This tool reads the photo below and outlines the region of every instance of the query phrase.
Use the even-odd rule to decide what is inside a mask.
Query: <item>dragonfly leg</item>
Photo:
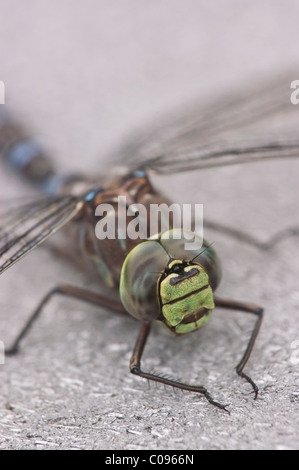
[[[84,289],[68,285],[62,285],[54,288],[44,297],[32,314],[15,340],[10,348],[5,350],[5,355],[12,355],[18,352],[20,342],[27,334],[33,325],[39,317],[44,307],[54,295],[59,294],[68,296],[82,300],[93,304],[102,306],[120,312],[125,312],[124,308],[120,302],[113,300],[107,298]]]
[[[224,308],[232,310],[236,310],[244,312],[253,314],[257,316],[256,322],[252,332],[245,351],[239,363],[237,364],[236,369],[237,374],[246,380],[250,383],[253,389],[254,395],[254,399],[256,399],[258,395],[258,387],[254,382],[243,370],[250,356],[254,346],[255,341],[259,332],[263,317],[263,308],[253,304],[242,303],[240,302],[215,298],[215,306],[220,308]]]
[[[132,355],[130,362],[130,372],[143,378],[171,386],[175,388],[197,393],[204,395],[207,400],[213,405],[228,412],[227,406],[219,403],[213,400],[211,396],[205,387],[186,384],[178,381],[172,380],[156,374],[145,372],[141,369],[141,358],[148,336],[150,332],[151,323],[146,321],[142,323],[139,333]]]
[[[280,231],[273,235],[268,241],[264,242],[259,241],[248,233],[240,231],[240,230],[223,225],[209,220],[205,220],[204,225],[207,228],[221,232],[242,242],[255,247],[262,250],[266,251],[271,249],[277,244],[281,241],[289,237],[295,236],[299,236],[299,227],[291,227]]]

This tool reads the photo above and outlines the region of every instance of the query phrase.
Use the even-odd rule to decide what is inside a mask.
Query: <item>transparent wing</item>
[[[299,157],[299,141],[285,140],[256,140],[252,141],[238,142],[229,145],[225,144],[218,146],[203,147],[186,149],[183,151],[178,150],[171,152],[149,159],[138,167],[154,173],[164,174],[168,174],[201,169],[215,167],[224,166],[242,163],[247,163],[269,159],[295,158]]]
[[[235,93],[231,96],[216,99],[215,102],[204,106],[200,104],[194,105],[186,112],[177,111],[178,118],[172,118],[165,120],[152,127],[150,131],[141,132],[139,136],[135,137],[120,149],[119,156],[128,163],[130,167],[136,169],[141,168],[151,170],[158,173],[170,173],[230,164],[246,162],[268,158],[298,157],[299,139],[294,139],[298,132],[299,118],[298,107],[291,103],[291,83],[297,76],[297,71],[289,71],[272,81],[268,80],[258,87],[246,86],[250,91]]]
[[[28,253],[39,245],[77,215],[82,207],[83,203],[80,199],[70,196],[63,196],[55,198],[44,198],[37,201],[20,204],[17,208],[12,209],[8,208],[0,212],[0,274],[10,267]]]

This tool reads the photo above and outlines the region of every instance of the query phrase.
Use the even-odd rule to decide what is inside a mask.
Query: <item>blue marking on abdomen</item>
[[[85,201],[87,202],[92,201],[97,194],[101,192],[102,192],[102,188],[99,186],[97,186],[91,190],[85,197]]]
[[[137,170],[135,171],[134,172],[134,176],[140,178],[144,178],[146,174],[144,170]]]
[[[5,156],[7,160],[9,165],[16,169],[22,169],[26,167],[33,159],[41,155],[41,149],[37,146],[35,142],[29,140],[27,141],[22,141],[17,143],[11,148],[7,152]]]

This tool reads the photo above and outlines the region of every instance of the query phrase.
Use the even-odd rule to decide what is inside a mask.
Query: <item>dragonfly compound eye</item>
[[[121,272],[120,281],[120,297],[124,306],[129,313],[140,320],[155,320],[160,314],[159,285],[159,280],[165,269],[169,261],[169,256],[161,245],[158,240],[153,240],[149,239],[139,244],[131,250],[124,261]]]

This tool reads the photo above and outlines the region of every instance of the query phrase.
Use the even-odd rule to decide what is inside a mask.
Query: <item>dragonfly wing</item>
[[[203,106],[199,104],[191,107],[187,112],[176,112],[179,119],[171,118],[155,126],[149,131],[144,132],[127,143],[119,152],[119,156],[133,169],[146,168],[161,173],[181,171],[212,166],[217,166],[230,164],[267,158],[278,158],[281,151],[281,157],[292,156],[297,156],[296,151],[299,141],[292,140],[299,123],[298,110],[291,102],[291,83],[296,77],[296,71],[289,71],[275,80],[269,81],[244,93],[237,93],[232,96],[217,99],[214,103]],[[226,154],[220,157],[221,150]],[[269,138],[263,137],[269,133]]]
[[[83,201],[75,197],[64,196],[56,198],[45,198],[38,201],[22,204],[17,208],[10,210],[6,210],[0,213],[0,273],[3,272],[43,242],[77,215],[80,211],[83,205]]]
[[[200,169],[230,165],[270,159],[299,157],[299,140],[295,141],[289,140],[285,141],[281,140],[255,140],[250,141],[231,143],[230,145],[222,144],[219,147],[215,146],[211,146],[204,148],[190,148],[182,151],[170,152],[161,156],[147,160],[142,166],[143,169],[150,172],[161,174],[169,174]]]

